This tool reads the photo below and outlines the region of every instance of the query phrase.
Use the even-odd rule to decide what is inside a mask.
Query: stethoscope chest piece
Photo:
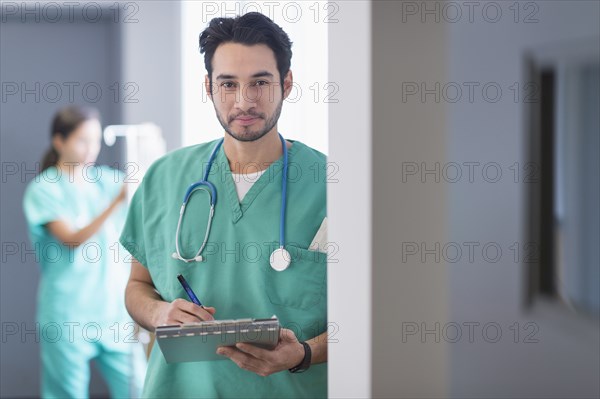
[[[273,269],[277,271],[282,271],[286,270],[289,266],[291,262],[291,257],[288,251],[285,248],[281,247],[273,251],[270,257],[270,264]]]

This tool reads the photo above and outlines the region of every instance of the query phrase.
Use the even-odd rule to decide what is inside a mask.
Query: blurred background
[[[5,397],[39,397],[39,334],[35,328],[35,297],[39,272],[27,233],[21,205],[26,184],[35,177],[50,137],[48,128],[53,113],[63,105],[78,104],[98,107],[110,146],[104,141],[98,162],[121,170],[140,180],[148,163],[164,152],[217,138],[224,134],[204,89],[204,60],[198,49],[198,36],[212,18],[260,11],[287,31],[293,43],[294,92],[285,102],[278,129],[284,136],[301,141],[328,154],[328,198],[329,240],[336,247],[328,265],[329,365],[330,397],[558,397],[600,398],[600,74],[600,1],[371,1],[291,2],[217,1],[1,2],[0,75],[1,236],[0,303],[2,334],[0,345],[0,396]],[[106,397],[107,388],[95,372],[90,390],[93,397]]]

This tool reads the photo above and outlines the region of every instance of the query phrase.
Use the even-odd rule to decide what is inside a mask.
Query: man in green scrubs
[[[327,397],[327,257],[323,249],[311,245],[326,216],[326,156],[298,141],[285,140],[288,151],[287,202],[285,214],[285,248],[291,253],[291,264],[283,271],[275,271],[268,262],[272,251],[279,246],[280,211],[282,191],[283,149],[277,126],[283,102],[291,91],[293,79],[290,68],[291,44],[286,33],[268,18],[258,13],[249,13],[237,18],[214,18],[200,37],[200,49],[205,55],[206,76],[205,83],[219,120],[225,131],[223,144],[216,154],[208,179],[216,187],[217,197],[211,229],[200,261],[185,262],[174,257],[176,228],[183,197],[189,185],[202,179],[217,140],[173,151],[155,162],[149,169],[134,196],[120,240],[133,257],[132,271],[126,291],[126,305],[132,317],[150,331],[159,326],[218,319],[278,317],[283,328],[277,347],[270,351],[249,344],[219,348],[224,360],[167,364],[157,344],[153,347],[144,386],[144,397],[242,397],[246,398]],[[190,197],[180,229],[180,251],[183,258],[193,258],[203,242],[210,208],[208,193],[199,189]],[[191,303],[176,277],[183,274],[206,308]],[[251,178],[251,186],[242,198],[240,180]]]

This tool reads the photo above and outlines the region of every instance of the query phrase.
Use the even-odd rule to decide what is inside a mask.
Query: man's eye
[[[232,88],[236,85],[232,82],[224,82],[222,85],[223,87],[228,88]]]
[[[257,86],[261,86],[268,85],[269,83],[268,81],[262,80],[258,80],[260,81],[256,81],[255,84]]]

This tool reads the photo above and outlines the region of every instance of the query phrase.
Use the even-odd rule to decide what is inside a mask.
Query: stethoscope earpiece
[[[201,262],[203,261],[203,257],[200,255],[195,257],[191,259],[186,259],[182,257],[181,257],[175,252],[173,252],[171,256],[174,259],[183,261],[187,263],[194,261],[197,262]]]

